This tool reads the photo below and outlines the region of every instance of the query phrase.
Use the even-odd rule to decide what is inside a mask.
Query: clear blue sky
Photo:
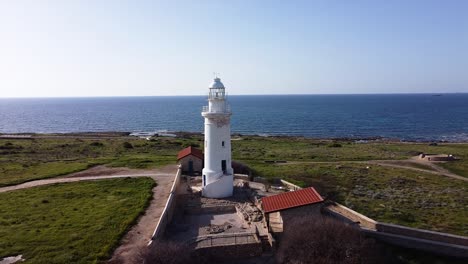
[[[0,97],[73,96],[204,95],[214,71],[218,71],[230,94],[283,94],[468,92],[468,1],[461,0],[419,1],[332,1],[97,1],[0,0]]]

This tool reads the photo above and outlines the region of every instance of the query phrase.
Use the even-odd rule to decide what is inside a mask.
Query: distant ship
[[[431,96],[442,96],[442,94],[434,94]]]

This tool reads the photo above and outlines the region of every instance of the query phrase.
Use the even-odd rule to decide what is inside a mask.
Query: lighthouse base
[[[224,175],[219,178],[219,179],[204,186],[202,190],[202,194],[204,197],[213,198],[222,198],[229,197],[233,195],[233,175]]]

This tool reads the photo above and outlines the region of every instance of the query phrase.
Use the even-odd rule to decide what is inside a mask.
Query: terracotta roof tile
[[[195,148],[191,146],[188,147],[179,151],[177,158],[177,160],[179,160],[189,155],[192,155],[199,158],[203,160],[204,159],[204,155],[202,151],[199,149]]]
[[[283,210],[301,206],[311,204],[318,203],[323,201],[323,199],[317,191],[313,187],[309,187],[295,191],[288,192],[272,196],[262,198],[262,206],[265,213],[269,213]]]

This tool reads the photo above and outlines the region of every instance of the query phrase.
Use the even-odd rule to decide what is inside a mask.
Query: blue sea
[[[390,95],[277,95],[231,96],[228,99],[233,112],[232,121],[232,132],[244,134],[304,136],[318,138],[362,138],[379,137],[393,139],[420,141],[468,141],[468,94],[394,94]],[[167,131],[180,131],[203,132],[203,119],[200,114],[202,106],[207,104],[206,96],[175,96],[173,97],[125,97],[93,98],[36,98],[18,99],[8,98],[0,99],[0,133],[55,133],[111,131],[140,132]]]

